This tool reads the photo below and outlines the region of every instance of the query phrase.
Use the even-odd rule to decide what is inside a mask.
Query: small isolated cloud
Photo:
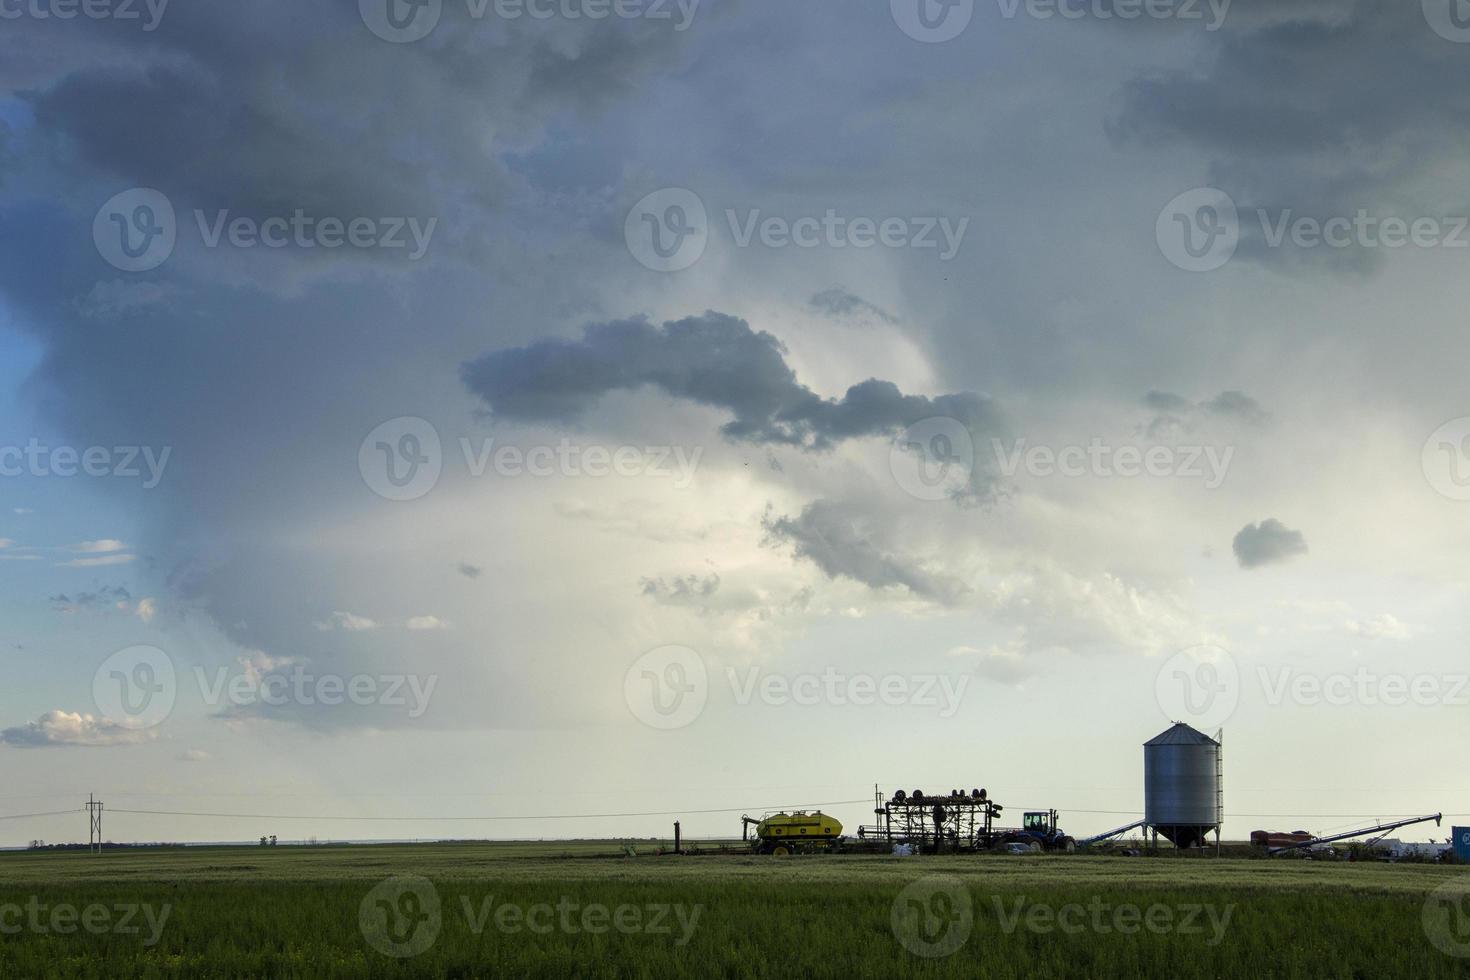
[[[30,508],[20,507],[12,508],[12,512],[16,515],[23,516],[34,514],[34,510]]]
[[[1389,640],[1402,641],[1410,639],[1414,634],[1414,630],[1391,614],[1386,613],[1366,620],[1352,620],[1345,623],[1345,628],[1354,635],[1366,640]]]
[[[107,554],[125,551],[128,547],[122,542],[115,539],[99,539],[101,540],[85,541],[71,547],[71,551],[83,554]]]
[[[1289,528],[1274,518],[1245,526],[1233,539],[1233,549],[1240,567],[1250,569],[1285,561],[1308,552],[1307,544],[1301,532]]]
[[[461,562],[458,566],[458,572],[465,577],[471,579],[478,579],[483,573],[483,568],[467,563]]]
[[[811,297],[807,304],[815,311],[834,318],[864,318],[876,320],[889,325],[896,324],[898,319],[883,309],[840,287],[834,287],[817,293]]]
[[[65,747],[100,747],[133,744],[148,741],[157,736],[155,730],[131,728],[105,718],[97,718],[92,715],[53,710],[40,716],[38,720],[0,731],[0,743],[18,748]]]
[[[1268,421],[1270,416],[1253,398],[1239,391],[1231,390],[1223,392],[1200,406],[1205,412],[1212,415],[1237,419],[1255,425],[1261,425]]]
[[[335,611],[325,620],[314,623],[317,630],[325,632],[337,630],[351,632],[359,632],[375,630],[380,627],[374,620],[343,611]]]
[[[178,756],[179,761],[190,762],[201,762],[208,761],[210,757],[209,753],[198,749],[187,749]]]
[[[151,597],[146,597],[139,600],[134,613],[146,624],[150,623],[154,620],[157,610],[157,600]]]
[[[130,554],[108,554],[96,557],[80,558],[57,563],[57,567],[101,567],[125,564],[133,562],[137,556]]]
[[[704,577],[694,575],[678,576],[668,579],[661,577],[640,579],[640,593],[662,604],[671,605],[699,605],[714,595],[720,587],[721,581],[719,574],[712,573]]]
[[[433,615],[411,617],[406,624],[408,630],[415,631],[426,631],[445,630],[449,629],[449,624]]]
[[[12,548],[15,544],[14,540],[6,538],[0,538],[0,550]]]
[[[1164,440],[1193,430],[1197,422],[1205,418],[1215,418],[1244,423],[1253,426],[1262,426],[1270,420],[1270,415],[1255,399],[1237,390],[1225,391],[1206,401],[1197,403],[1173,392],[1153,390],[1144,395],[1142,404],[1155,414],[1144,429],[1151,439]]]
[[[103,586],[94,591],[85,591],[72,594],[62,593],[50,596],[49,600],[58,611],[65,613],[74,613],[88,611],[125,610],[131,602],[131,593],[123,586]]]

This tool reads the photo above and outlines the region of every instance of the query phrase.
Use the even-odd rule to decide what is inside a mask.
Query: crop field
[[[0,976],[155,977],[453,977],[872,976],[919,977],[1470,977],[1470,873],[1463,868],[1427,865],[1077,855],[909,857],[814,855],[779,858],[743,855],[655,856],[653,844],[639,844],[636,858],[609,842],[239,848],[0,855]]]

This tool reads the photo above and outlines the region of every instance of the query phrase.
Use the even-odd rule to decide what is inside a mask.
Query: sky
[[[1261,829],[1330,831],[1431,812],[1470,826],[1470,792],[1452,773],[1467,732],[1470,502],[1469,276],[1470,29],[1450,0],[1392,5],[1354,0],[904,0],[838,5],[736,0],[476,0],[93,4],[0,4],[0,658],[1,844],[85,840],[87,794],[103,798],[111,840],[636,836],[734,836],[742,813],[820,805],[851,829],[871,821],[873,792],[986,788],[1008,811],[1058,808],[1065,830],[1083,837],[1143,816],[1142,743],[1178,720],[1223,737],[1225,837]]]

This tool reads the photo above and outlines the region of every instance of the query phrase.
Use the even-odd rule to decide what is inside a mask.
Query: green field
[[[587,977],[939,976],[1036,977],[1470,977],[1470,903],[1460,895],[1470,871],[1454,867],[1269,860],[982,855],[906,858],[831,855],[776,858],[741,855],[654,856],[648,844],[632,859],[608,842],[248,848],[0,855],[0,976]]]

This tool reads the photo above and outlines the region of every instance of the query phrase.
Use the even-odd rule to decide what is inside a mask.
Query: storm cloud
[[[952,577],[927,569],[920,561],[880,542],[877,520],[861,510],[824,499],[809,503],[796,517],[767,516],[764,523],[770,543],[776,546],[789,545],[797,558],[812,562],[830,578],[847,578],[877,589],[896,587],[906,589],[915,596],[944,604],[955,603],[967,590],[963,583]]]
[[[824,450],[849,439],[893,434],[923,419],[942,415],[962,422],[977,438],[1001,430],[1002,414],[989,398],[969,391],[931,397],[905,394],[892,382],[872,378],[849,387],[842,399],[825,399],[798,381],[786,360],[786,348],[771,333],[754,330],[744,319],[714,311],[657,326],[644,317],[588,325],[579,340],[551,339],[486,355],[463,366],[464,383],[486,403],[493,417],[510,421],[569,423],[587,414],[605,394],[651,387],[677,398],[726,410],[734,416],[720,430],[730,440]]]

